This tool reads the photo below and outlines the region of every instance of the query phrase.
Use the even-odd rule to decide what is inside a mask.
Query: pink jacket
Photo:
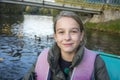
[[[93,73],[95,59],[97,54],[94,52],[85,48],[84,55],[82,60],[79,65],[74,68],[72,73],[71,80],[90,80],[91,79],[92,71]],[[47,56],[49,49],[45,48],[47,49],[44,49],[40,55],[38,57],[37,63],[36,64],[35,71],[37,75],[37,80],[47,80],[49,73],[49,65],[47,61]]]

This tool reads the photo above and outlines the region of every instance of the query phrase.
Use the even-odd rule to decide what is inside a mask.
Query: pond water
[[[119,55],[120,57],[120,34],[115,34],[106,32],[102,32],[93,30],[87,30],[87,45],[86,46],[90,49],[94,50],[101,51],[111,54]]]

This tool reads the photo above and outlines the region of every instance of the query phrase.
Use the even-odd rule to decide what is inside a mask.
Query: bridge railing
[[[69,0],[55,0],[56,2],[64,4],[70,4],[72,6],[79,6],[84,7],[97,9],[102,10],[109,10],[107,9],[114,10],[120,10],[120,6],[119,2],[118,5],[115,1],[113,2],[109,2],[102,0],[74,0],[74,2],[71,0],[67,1]]]
[[[18,4],[23,5],[27,5],[26,10],[25,8],[26,11],[29,10],[30,6],[42,7],[46,8],[50,8],[63,10],[67,10],[81,12],[89,13],[94,14],[100,14],[101,12],[101,10],[88,7],[76,6],[74,4],[70,5],[72,4],[67,4],[66,2],[66,4],[58,2],[52,2],[45,0],[38,0],[40,1],[36,0],[0,0],[0,2],[5,3]]]

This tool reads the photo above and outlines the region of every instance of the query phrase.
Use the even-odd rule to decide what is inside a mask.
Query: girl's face
[[[60,48],[62,53],[75,53],[76,50],[79,45],[81,40],[82,40],[83,36],[83,33],[80,32],[80,28],[78,23],[72,18],[68,17],[63,17],[59,19],[56,24],[56,33],[54,35],[55,40],[57,44]]]

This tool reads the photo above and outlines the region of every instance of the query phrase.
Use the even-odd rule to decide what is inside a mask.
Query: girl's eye
[[[58,34],[63,34],[65,32],[63,31],[58,31]]]
[[[72,33],[78,33],[78,31],[77,30],[73,30]]]

